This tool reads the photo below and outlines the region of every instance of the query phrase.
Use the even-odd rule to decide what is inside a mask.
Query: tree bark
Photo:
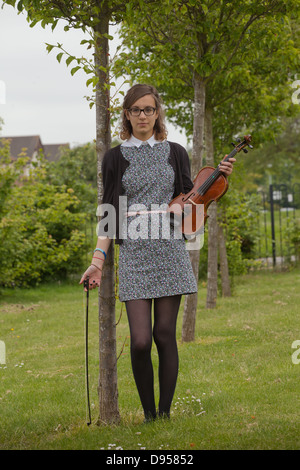
[[[116,336],[115,315],[114,244],[112,240],[103,268],[101,284],[99,291],[99,360],[100,364],[99,373],[98,391],[99,405],[99,415],[98,424],[105,423],[115,423],[119,421],[117,374]],[[110,102],[109,87],[104,85],[109,85],[108,62],[108,54],[109,46],[107,36],[109,32],[109,14],[102,11],[99,25],[95,33],[96,37],[95,62],[99,79],[96,90],[96,135],[97,169],[98,205],[101,205],[103,190],[102,186],[101,167],[104,154],[110,148],[111,144],[110,114],[109,110]]]
[[[208,219],[208,258],[207,281],[207,291],[206,308],[216,308],[218,281],[218,233],[217,210],[217,204],[213,201],[208,209],[209,218]],[[213,141],[212,118],[212,111],[210,108],[206,108],[205,113],[205,137],[207,157],[206,162],[208,166],[214,166],[214,148]]]
[[[219,220],[218,225],[218,242],[219,250],[220,270],[221,278],[222,292],[222,296],[227,297],[231,297],[231,290],[229,273],[226,246],[226,241],[223,228]]]
[[[217,300],[218,278],[218,235],[217,212],[217,204],[213,201],[208,209],[208,214],[209,216],[207,225],[208,227],[208,255],[207,278],[207,289],[206,308],[215,308]]]
[[[194,82],[194,111],[193,134],[193,144],[191,168],[192,179],[194,179],[202,166],[202,162],[204,143],[204,128],[205,106],[205,81],[196,74]],[[182,341],[187,342],[194,341],[195,337],[195,330],[197,307],[198,293],[185,296],[182,330]],[[195,277],[198,283],[199,271],[200,250],[190,250],[189,253]]]

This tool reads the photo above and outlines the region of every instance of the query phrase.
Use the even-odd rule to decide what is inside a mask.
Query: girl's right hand
[[[79,283],[80,284],[82,284],[88,276],[89,278],[89,289],[93,289],[100,286],[100,283],[102,274],[102,270],[101,270],[94,265],[90,265],[83,275]],[[85,291],[87,290],[85,287]]]

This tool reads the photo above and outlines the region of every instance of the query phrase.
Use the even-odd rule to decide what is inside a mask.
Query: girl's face
[[[153,135],[155,122],[158,116],[158,112],[155,110],[154,114],[146,116],[144,112],[141,112],[139,116],[134,116],[127,110],[125,110],[125,114],[127,118],[130,122],[132,127],[132,132],[135,137],[140,140],[145,141],[149,139]],[[134,108],[144,109],[148,107],[156,108],[155,100],[154,100],[153,96],[148,94],[137,100],[131,107],[131,109]]]

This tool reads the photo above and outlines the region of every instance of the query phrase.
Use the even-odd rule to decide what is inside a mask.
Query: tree
[[[182,125],[193,138],[192,165],[193,178],[201,166],[204,153],[204,122],[206,109],[213,111],[212,123],[222,123],[218,130],[219,142],[214,139],[217,154],[224,148],[224,141],[236,131],[261,120],[264,126],[271,115],[275,123],[277,116],[269,112],[274,100],[269,93],[266,97],[267,84],[280,70],[281,85],[277,78],[275,82],[279,89],[275,93],[277,100],[283,90],[287,89],[287,71],[283,69],[283,58],[288,59],[289,65],[294,61],[294,70],[297,63],[297,51],[290,39],[286,43],[289,27],[288,11],[296,16],[299,12],[299,4],[295,1],[251,1],[223,2],[189,0],[168,2],[161,13],[152,12],[142,16],[136,11],[129,23],[122,27],[121,34],[128,49],[117,63],[120,73],[128,73],[132,80],[150,80],[162,93],[168,107],[167,116],[178,125]],[[182,336],[182,340],[193,340],[197,300],[195,295],[186,297]],[[197,273],[199,252],[191,252],[191,260]],[[254,104],[250,102],[249,113],[245,104],[246,97],[254,97]],[[270,63],[274,53],[272,75],[267,76],[270,72]],[[234,95],[240,96],[237,105],[233,104]],[[245,121],[241,124],[236,124],[241,121],[241,115]],[[286,81],[282,86],[284,72]],[[284,42],[285,48],[278,49]],[[261,71],[256,78],[260,65]],[[259,100],[255,95],[258,91]],[[234,132],[232,126],[233,122],[235,126]]]
[[[217,203],[213,201],[208,210],[209,215],[208,222],[208,259],[207,263],[208,267],[207,274],[207,291],[206,308],[214,308],[216,304],[218,283],[217,285],[218,273],[218,236],[221,234],[218,234],[217,213]],[[206,109],[205,118],[205,131],[206,153],[206,165],[215,167],[214,154],[214,145],[212,121],[212,113],[210,109]]]
[[[263,188],[268,189],[270,176],[274,185],[278,185],[282,183],[287,183],[291,186],[295,183],[300,183],[300,170],[299,166],[300,148],[300,122],[299,105],[294,105],[295,109],[299,113],[296,115],[284,120],[282,132],[277,135],[276,138],[261,144],[260,148],[254,149],[251,159],[245,161],[245,167],[249,176],[247,187],[248,191],[255,191],[259,188]],[[267,167],[267,173],[265,170]]]
[[[101,165],[104,154],[111,144],[110,115],[111,104],[110,95],[110,84],[109,43],[109,22],[119,22],[132,9],[137,9],[143,4],[142,0],[132,0],[125,3],[120,0],[92,0],[85,2],[77,0],[66,1],[56,0],[51,1],[45,0],[6,0],[2,3],[16,6],[19,12],[25,11],[31,28],[40,22],[43,28],[48,24],[54,30],[59,20],[65,22],[65,32],[72,28],[80,29],[86,34],[80,43],[93,51],[93,59],[77,58],[63,49],[63,44],[47,45],[48,52],[58,47],[57,59],[60,63],[64,56],[68,66],[73,63],[70,74],[74,75],[80,68],[92,77],[87,80],[87,86],[92,85],[95,96],[90,104],[91,108],[95,103],[96,113],[96,141],[97,163],[97,184],[98,204],[101,204],[102,197]],[[103,272],[101,287],[99,291],[99,348],[100,366],[98,392],[99,396],[99,422],[119,422],[116,356],[115,304],[114,273],[114,245],[111,243]]]

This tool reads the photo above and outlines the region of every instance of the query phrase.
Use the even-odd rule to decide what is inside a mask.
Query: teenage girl
[[[112,204],[116,212],[115,242],[120,245],[119,256],[119,300],[125,302],[130,329],[132,370],[143,409],[146,421],[155,419],[158,415],[169,417],[178,374],[178,355],[176,337],[176,325],[181,296],[197,292],[197,284],[190,261],[184,238],[175,237],[171,228],[169,233],[164,233],[163,211],[153,209],[153,205],[161,208],[181,193],[185,194],[192,189],[189,159],[186,150],[178,144],[167,140],[167,134],[164,122],[161,100],[156,89],[151,86],[138,84],[132,87],[126,94],[123,105],[121,137],[124,142],[106,153],[103,159],[102,169],[103,187],[103,204]],[[102,268],[112,237],[102,234],[98,239],[92,262],[82,277],[80,283],[89,275],[90,289],[98,287],[101,280]],[[160,395],[157,411],[155,403],[151,354],[152,340],[156,343],[159,360],[159,379]],[[127,212],[119,225],[120,196],[126,196]],[[226,176],[232,173],[234,158],[227,162],[222,162],[220,169]],[[154,316],[152,325],[152,303]]]

